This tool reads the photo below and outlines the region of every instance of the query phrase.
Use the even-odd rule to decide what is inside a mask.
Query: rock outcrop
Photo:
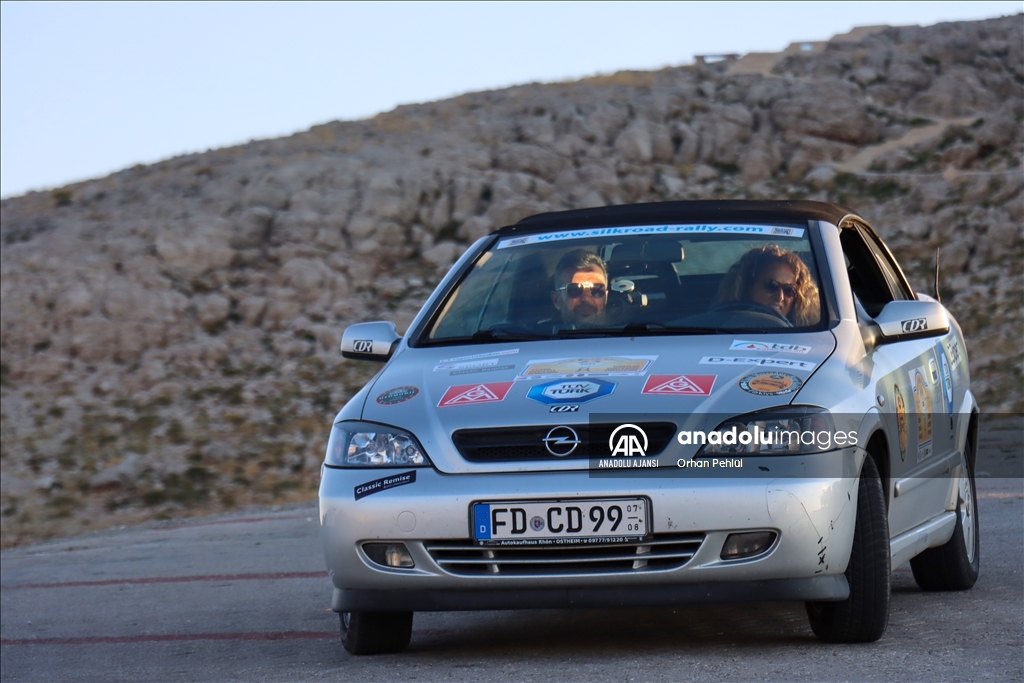
[[[449,265],[480,235],[536,212],[630,202],[725,197],[827,199],[850,204],[867,216],[891,245],[917,288],[929,292],[935,247],[943,249],[942,296],[965,328],[975,391],[987,411],[1024,411],[1024,275],[1022,124],[1024,117],[1024,39],[1020,16],[985,21],[877,30],[769,60],[770,73],[732,73],[726,63],[613,74],[570,83],[527,85],[399,108],[366,121],[327,123],[293,136],[189,155],[2,202],[2,307],[0,313],[2,360],[2,544],[102,526],[314,495],[330,417],[376,368],[341,359],[336,347],[345,324],[388,317],[404,328]]]

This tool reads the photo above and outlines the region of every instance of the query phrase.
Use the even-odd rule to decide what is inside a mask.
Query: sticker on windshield
[[[516,379],[551,379],[596,376],[643,376],[658,356],[619,356],[613,357],[544,359],[529,361]]]
[[[527,398],[549,405],[585,403],[609,395],[614,391],[616,384],[595,378],[595,379],[553,381],[531,387],[527,394]]]
[[[776,367],[799,370],[810,371],[816,367],[816,363],[805,361],[786,359],[762,357],[724,357],[712,356],[710,357],[703,357],[699,364],[751,365],[757,365],[765,367]]]
[[[419,388],[414,386],[403,386],[390,389],[377,396],[376,401],[379,405],[393,405],[407,401],[415,397],[419,392]]]
[[[450,386],[438,403],[438,407],[445,407],[502,401],[513,385],[512,381]]]
[[[653,374],[648,377],[641,393],[646,394],[671,395],[701,395],[706,396],[710,394],[718,375],[687,375]]]
[[[734,340],[729,350],[757,351],[789,353],[805,355],[810,352],[811,347],[792,344],[785,344],[774,342],[767,342],[740,340]]]
[[[504,239],[497,244],[497,249],[533,244],[591,238],[639,235],[676,234],[699,233],[731,233],[800,238],[804,236],[804,229],[791,227],[760,225],[730,224],[674,224],[672,225],[648,225],[594,228],[555,232]]]
[[[740,388],[749,393],[760,396],[774,396],[791,394],[799,390],[803,383],[801,379],[791,374],[780,372],[773,373],[763,373],[747,376],[739,382]]]

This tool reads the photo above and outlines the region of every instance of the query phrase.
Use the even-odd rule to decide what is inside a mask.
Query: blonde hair
[[[733,265],[725,275],[716,297],[715,303],[750,299],[750,288],[756,284],[758,274],[768,267],[777,263],[786,265],[793,271],[795,279],[794,286],[795,294],[788,318],[796,327],[815,325],[820,319],[820,302],[818,288],[805,263],[795,252],[783,249],[777,245],[771,244],[750,250]]]

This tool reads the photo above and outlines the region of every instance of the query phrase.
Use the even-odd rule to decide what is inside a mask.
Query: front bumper
[[[844,574],[849,558],[856,514],[857,478],[864,451],[852,448],[817,455],[746,459],[743,470],[718,473],[667,470],[643,473],[647,476],[596,477],[586,470],[446,475],[429,468],[417,468],[415,481],[356,498],[358,487],[404,470],[340,469],[324,468],[320,490],[321,535],[328,570],[335,589],[332,605],[337,611],[457,610],[585,606],[628,606],[679,603],[771,600],[842,600],[849,593]],[[499,562],[485,570],[472,572],[443,558],[448,547],[482,554],[485,549],[475,547],[471,537],[471,507],[474,502],[632,497],[643,496],[650,500],[649,526],[654,543],[682,543],[692,550],[677,562],[619,564],[559,562],[561,548],[549,551],[551,559],[525,570],[505,572]],[[730,533],[771,529],[778,537],[767,551],[746,560],[721,560],[722,546]],[[411,568],[389,568],[373,562],[360,547],[365,542],[403,542],[416,565]]]

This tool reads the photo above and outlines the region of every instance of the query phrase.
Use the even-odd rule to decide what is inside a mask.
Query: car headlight
[[[783,408],[767,410],[727,419],[717,427],[715,438],[708,434],[705,443],[695,457],[703,455],[800,455],[821,453],[858,444],[856,431],[836,431],[832,414],[824,408],[807,406],[791,406]]]
[[[415,438],[407,431],[389,426],[365,422],[343,421],[335,424],[330,435],[325,461],[326,465],[336,467],[386,467],[431,466],[430,461]]]

